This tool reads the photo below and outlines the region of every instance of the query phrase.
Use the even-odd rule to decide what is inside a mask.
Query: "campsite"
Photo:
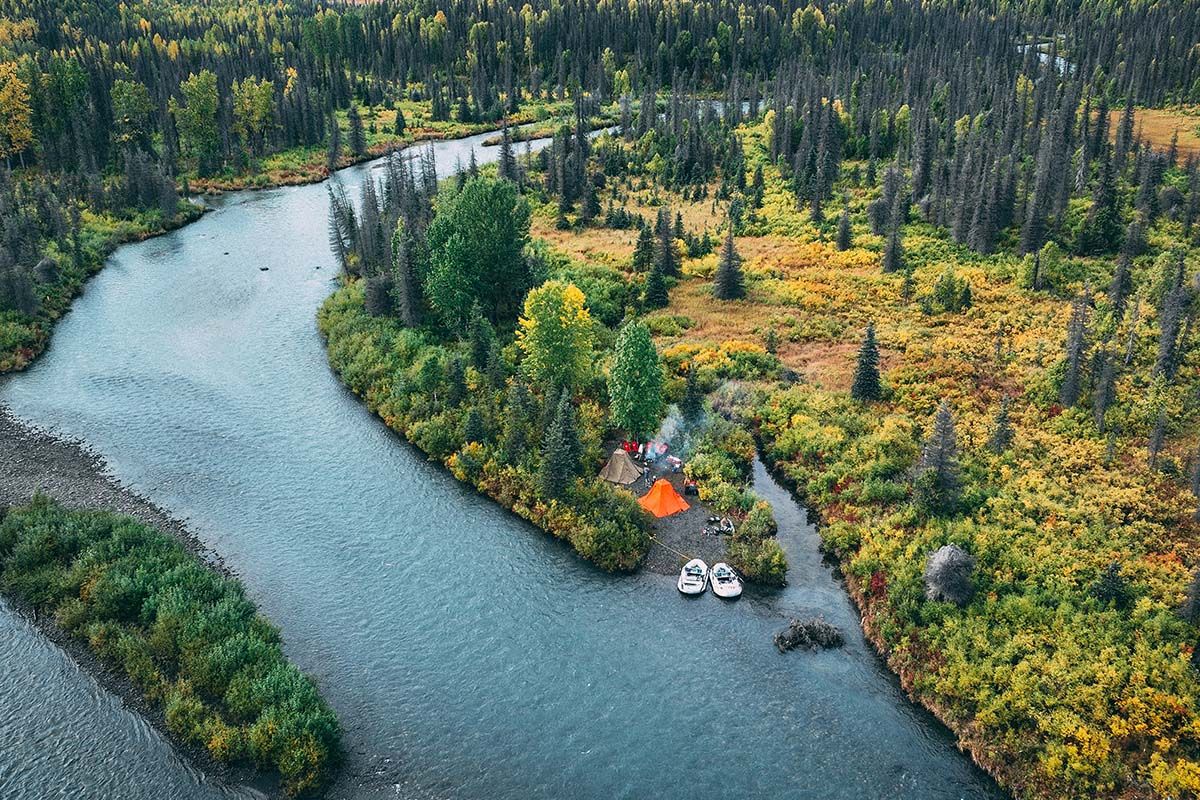
[[[615,448],[599,473],[599,477],[624,489],[638,498],[638,502],[653,518],[649,525],[651,542],[643,564],[646,569],[664,575],[675,575],[684,563],[696,557],[710,564],[721,562],[728,554],[728,535],[735,530],[735,523],[727,516],[717,515],[716,509],[705,504],[698,498],[699,486],[688,477],[685,460],[666,447],[659,457],[648,462],[638,454],[637,447],[625,442]],[[722,531],[721,521],[726,523],[726,532]]]
[[[62,793],[130,800],[329,796],[356,800],[671,797],[699,786],[753,800],[826,796],[838,800],[1183,800],[1200,791],[1200,0],[823,0],[572,2],[553,0],[150,0],[115,3],[7,0],[0,23],[0,463],[0,797],[33,800]]]

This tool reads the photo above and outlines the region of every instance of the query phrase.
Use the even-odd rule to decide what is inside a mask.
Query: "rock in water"
[[[789,626],[775,635],[774,642],[781,653],[800,647],[814,650],[840,647],[845,643],[840,629],[819,617],[802,620],[791,619]]]

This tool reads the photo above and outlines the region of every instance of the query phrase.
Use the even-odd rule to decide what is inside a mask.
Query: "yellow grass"
[[[1140,130],[1143,139],[1149,142],[1154,149],[1164,151],[1168,149],[1173,134],[1178,133],[1178,151],[1181,157],[1200,155],[1200,106],[1188,106],[1166,109],[1135,109],[1135,130]],[[1110,116],[1110,133],[1114,137],[1119,124],[1122,110],[1113,110]]]

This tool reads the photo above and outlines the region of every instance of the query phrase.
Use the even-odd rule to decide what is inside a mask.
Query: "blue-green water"
[[[0,386],[0,397],[18,416],[93,445],[123,481],[180,517],[240,575],[265,613],[282,627],[291,659],[315,676],[346,728],[347,762],[334,797],[559,798],[676,798],[721,794],[743,798],[981,798],[997,794],[936,724],[909,703],[863,641],[853,608],[821,562],[803,511],[761,473],[759,486],[775,503],[792,564],[789,589],[725,604],[710,596],[686,602],[663,575],[612,576],[598,572],[560,544],[470,492],[394,436],[339,385],[328,369],[313,318],[334,277],[325,242],[326,188],[313,186],[227,196],[202,220],[171,235],[120,249],[57,330],[51,349],[34,368]],[[8,609],[0,607],[0,798],[151,798],[244,796],[250,790],[212,785],[179,761],[158,735],[113,700]],[[848,634],[843,651],[779,655],[770,640],[789,615],[819,611]],[[448,172],[470,143],[438,146],[439,169]],[[349,169],[340,179],[355,185],[369,170]]]

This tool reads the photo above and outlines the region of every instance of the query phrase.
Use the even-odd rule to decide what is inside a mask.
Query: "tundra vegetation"
[[[442,125],[501,127],[497,167],[466,163],[460,177],[440,187],[427,158],[396,159],[353,200],[333,185],[329,241],[346,277],[319,317],[334,368],[384,419],[463,478],[611,569],[635,567],[647,544],[645,521],[629,496],[591,479],[612,428],[650,424],[644,325],[662,369],[661,398],[691,416],[707,402],[727,421],[698,437],[691,468],[714,503],[741,509],[750,534],[772,528],[743,489],[746,442],[819,513],[824,546],[837,555],[870,635],[914,697],[935,712],[1016,797],[1168,798],[1200,795],[1200,735],[1197,608],[1200,374],[1195,345],[1198,298],[1200,3],[870,1],[693,5],[664,3],[460,3],[444,11],[406,0],[362,4],[134,3],[106,10],[10,0],[0,31],[1,152],[15,168],[11,186],[0,264],[4,343],[32,351],[26,331],[53,318],[32,306],[54,284],[38,266],[49,247],[69,254],[79,223],[121,193],[163,211],[164,186],[261,174],[263,183],[314,159],[325,170]],[[510,126],[542,116],[551,146],[527,158]],[[741,568],[771,570],[769,532],[744,542]],[[613,135],[587,136],[603,117],[617,121]]]

